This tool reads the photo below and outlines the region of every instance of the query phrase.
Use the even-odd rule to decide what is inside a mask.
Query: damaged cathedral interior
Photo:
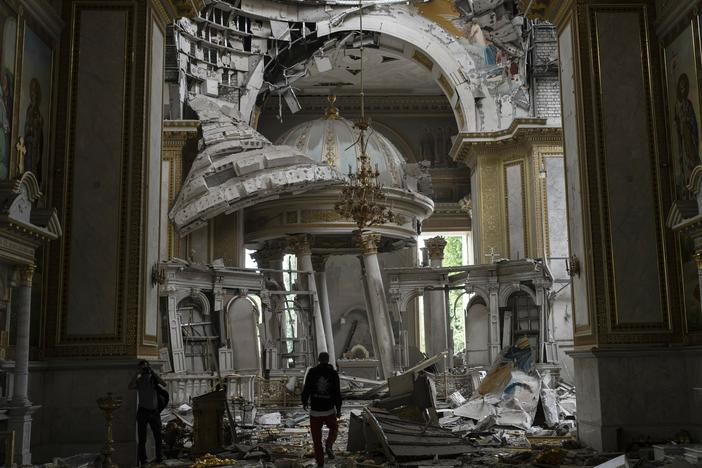
[[[464,466],[702,466],[702,0],[0,0],[0,463],[8,467],[255,466],[277,467]],[[307,382],[324,368],[335,378],[311,389]],[[314,434],[328,416],[326,453]],[[329,387],[337,405],[315,407]]]

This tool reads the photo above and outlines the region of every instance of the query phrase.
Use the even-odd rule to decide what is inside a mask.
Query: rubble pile
[[[483,434],[490,430],[490,437],[474,438],[485,443],[499,439],[515,430],[522,431],[523,437],[573,437],[575,433],[575,392],[573,387],[563,382],[558,382],[549,372],[541,376],[533,363],[532,351],[525,340],[519,340],[516,345],[503,351],[478,387],[467,400],[463,394],[452,394],[448,400],[451,409],[442,411],[441,426],[470,437],[474,434]]]
[[[573,467],[580,466],[603,468],[674,466],[698,466],[702,459],[702,445],[690,444],[689,436],[658,444],[648,441],[625,453],[599,453],[579,445],[575,438],[575,388],[534,365],[531,350],[523,341],[505,350],[487,372],[473,369],[460,375],[472,377],[472,382],[458,386],[448,384],[447,375],[427,372],[444,357],[444,352],[428,359],[400,374],[382,381],[343,375],[341,381],[346,393],[334,455],[325,466],[346,467],[404,466],[410,467],[507,466]],[[226,389],[219,389],[191,399],[191,403],[164,409],[162,414],[165,466],[232,466],[304,467],[315,465],[309,426],[309,414],[300,407],[275,404],[281,399],[257,397],[251,401],[225,398]],[[58,459],[50,466],[71,468],[95,466],[94,455],[85,454],[70,459]],[[365,399],[350,399],[349,395],[362,395]],[[290,400],[295,396],[295,390],[290,388]]]

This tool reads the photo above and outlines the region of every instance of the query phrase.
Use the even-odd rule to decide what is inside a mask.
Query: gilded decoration
[[[331,222],[347,220],[334,210],[324,210],[320,209],[318,210],[302,210],[301,215],[301,222],[304,224],[316,223],[321,222]]]
[[[26,265],[18,267],[18,271],[19,275],[20,283],[25,286],[31,286],[34,273],[36,269],[36,265],[30,264],[31,265]]]
[[[326,124],[325,129],[325,136],[324,140],[325,144],[323,159],[326,164],[330,166],[338,169],[339,161],[339,157],[336,150],[337,150],[336,137],[333,130],[332,126]]]
[[[480,218],[482,226],[480,244],[482,252],[480,252],[481,257],[487,253],[487,246],[502,246],[502,234],[500,231],[500,213],[499,192],[498,161],[484,158],[478,163],[478,177],[480,177]]]
[[[309,131],[311,127],[311,123],[309,123],[303,127],[301,131],[295,144],[295,146],[298,150],[302,151],[303,150],[307,140]]]
[[[431,260],[437,260],[441,261],[444,257],[444,250],[447,244],[445,237],[437,236],[432,238],[424,240],[426,249]]]
[[[68,287],[70,279],[71,267],[67,253],[62,251],[71,245],[71,209],[64,220],[66,231],[62,249],[56,249],[52,254],[48,277],[59,278],[60,284],[48,284],[49,292],[58,297],[47,312],[46,333],[47,355],[56,357],[65,356],[121,356],[134,354],[139,321],[140,299],[138,293],[129,297],[120,294],[114,309],[102,311],[114,316],[114,331],[101,335],[83,335],[69,334],[67,329],[68,309]],[[73,184],[70,178],[76,158],[76,131],[79,90],[77,86],[81,54],[80,38],[81,24],[86,13],[105,11],[119,11],[125,14],[125,50],[147,50],[148,38],[135,32],[134,23],[138,2],[133,1],[114,4],[78,4],[70,12],[69,23],[64,30],[71,32],[69,39],[71,43],[68,60],[73,64],[67,77],[68,88],[59,90],[58,102],[59,114],[65,116],[65,131],[57,131],[55,146],[57,150],[55,173],[64,175],[55,181],[54,203],[70,207],[75,194]],[[129,97],[145,89],[145,64],[138,54],[137,59],[132,60],[125,56],[120,70],[125,86],[123,90],[125,106],[120,124],[124,128],[121,154],[122,160],[119,175],[121,191],[118,203],[120,214],[139,217],[139,213],[143,213],[144,198],[142,190],[129,191],[130,187],[143,187],[143,153],[131,149],[143,147],[143,141],[138,138],[132,142],[128,135],[142,135],[141,131],[134,132],[135,115],[141,115],[144,109]],[[119,291],[139,289],[143,283],[143,275],[150,274],[140,267],[141,255],[137,252],[142,247],[137,243],[129,243],[128,239],[140,239],[140,223],[126,223],[122,218],[115,248],[118,250],[117,281],[113,288]],[[131,276],[126,274],[127,270],[140,272]],[[133,74],[138,78],[132,80],[126,79]]]
[[[168,169],[168,206],[172,207],[183,182],[182,177],[183,155],[187,144],[196,138],[199,126],[199,121],[195,120],[184,120],[180,121],[164,120],[163,125],[162,150],[162,162],[167,163]],[[177,234],[173,223],[169,222],[167,228],[167,239],[168,247],[167,251],[169,257],[178,257],[180,252],[180,238]]]
[[[307,234],[297,234],[299,235],[290,236],[288,239],[288,245],[293,252],[294,252],[296,256],[300,256],[311,255],[311,250],[312,236]]]
[[[381,238],[380,234],[372,232],[362,232],[357,238],[358,245],[361,251],[364,256],[372,255],[376,255],[378,251],[377,248]]]
[[[658,285],[661,310],[661,321],[641,322],[622,322],[619,311],[617,284],[615,276],[615,262],[627,261],[625,258],[615,258],[612,228],[615,224],[610,211],[610,193],[607,188],[609,179],[615,176],[607,173],[606,142],[604,137],[606,126],[605,104],[602,98],[604,85],[602,65],[607,44],[601,44],[598,22],[598,14],[619,14],[626,15],[634,13],[638,16],[640,64],[643,81],[642,90],[649,105],[645,116],[649,150],[651,179],[650,192],[655,199],[659,193],[657,163],[659,157],[655,140],[656,125],[651,104],[654,100],[650,84],[651,78],[651,67],[657,65],[645,59],[650,56],[649,28],[650,12],[642,5],[632,5],[612,6],[604,5],[588,9],[589,28],[585,30],[589,34],[594,82],[593,91],[596,98],[594,107],[595,119],[588,119],[600,136],[593,146],[597,148],[597,157],[587,159],[596,164],[594,168],[588,167],[589,178],[597,182],[595,187],[601,187],[598,196],[602,205],[600,214],[605,221],[602,226],[603,236],[602,245],[593,247],[593,255],[597,256],[600,249],[604,250],[604,257],[608,259],[605,270],[601,271],[595,270],[598,286],[604,287],[607,305],[597,308],[597,321],[601,337],[600,341],[612,343],[629,342],[630,337],[623,334],[633,330],[651,331],[656,330],[670,330],[670,306],[666,282],[667,271],[664,258],[665,247],[661,225],[660,206],[657,200],[653,201],[654,211],[651,215],[654,217],[656,260],[659,277]],[[650,337],[654,342],[660,339]]]

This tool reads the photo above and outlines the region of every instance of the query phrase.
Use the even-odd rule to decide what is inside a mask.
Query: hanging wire
[[[361,120],[364,121],[365,120],[364,89],[364,42],[363,19],[363,11],[362,0],[359,0],[359,12],[360,46],[360,54],[361,58],[360,62],[360,87],[361,109]]]

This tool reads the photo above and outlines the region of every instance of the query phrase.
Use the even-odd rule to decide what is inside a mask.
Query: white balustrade
[[[192,398],[212,391],[219,380],[218,375],[204,374],[196,374],[168,373],[161,376],[166,383],[167,389],[170,395],[170,400],[169,405],[177,407],[184,403],[191,404]],[[255,393],[255,375],[228,374],[222,377],[227,383],[227,395],[229,399],[242,398],[246,401],[253,401]]]

